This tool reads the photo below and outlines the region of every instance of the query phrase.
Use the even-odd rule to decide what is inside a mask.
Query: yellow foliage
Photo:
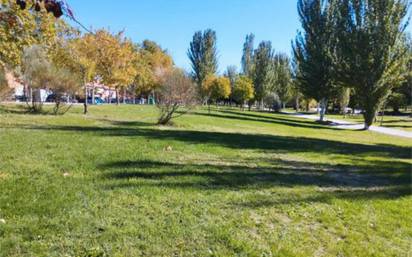
[[[33,13],[26,10],[20,10],[14,1],[0,0],[2,7],[0,14],[0,64],[15,67],[21,64],[21,58],[23,50],[27,47],[34,45],[43,45],[49,47],[54,44],[55,41],[58,36],[58,31],[57,23],[65,23],[62,21],[58,21],[45,11]]]
[[[203,94],[208,96],[209,98],[210,99],[215,101],[221,99],[226,99],[230,96],[231,92],[231,84],[229,79],[225,77],[217,77],[213,75],[208,75],[205,80],[202,84],[202,92]]]
[[[236,81],[234,86],[233,95],[234,97],[238,102],[243,104],[245,102],[250,100],[254,98],[254,89],[252,80],[247,77],[243,76],[240,76]]]

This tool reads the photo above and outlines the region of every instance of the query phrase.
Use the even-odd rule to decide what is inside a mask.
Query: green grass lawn
[[[402,116],[392,116],[388,115],[383,117],[383,122],[381,125],[382,117],[378,117],[378,122],[374,125],[389,128],[403,130],[407,131],[412,132],[412,120],[411,116],[406,115]],[[362,115],[350,116],[343,117],[343,115],[327,115],[327,117],[334,119],[344,120],[353,122],[358,123],[363,123],[363,117]]]
[[[346,131],[329,128],[308,120],[295,119],[290,116],[238,111],[234,109],[215,110],[210,115],[205,109],[177,119],[173,127],[160,127],[153,125],[156,120],[156,109],[142,106],[112,106],[90,107],[91,114],[86,117],[81,114],[82,108],[74,108],[66,116],[28,115],[11,106],[0,111],[0,216],[5,222],[0,222],[0,256],[349,256],[370,256],[395,257],[410,256],[412,239],[411,140],[362,131]]]

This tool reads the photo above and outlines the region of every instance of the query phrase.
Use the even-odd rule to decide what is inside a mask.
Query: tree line
[[[290,57],[283,53],[276,53],[272,47],[271,41],[262,41],[255,50],[254,43],[254,34],[247,35],[243,50],[242,65],[241,72],[238,72],[236,66],[229,66],[221,77],[218,74],[217,43],[216,32],[209,29],[208,30],[196,32],[190,45],[188,53],[192,68],[192,78],[196,83],[201,94],[202,101],[207,104],[214,103],[223,102],[231,104],[237,104],[242,108],[248,104],[250,109],[255,102],[262,111],[266,105],[277,110],[289,100],[293,90],[292,83],[292,74]]]
[[[90,33],[82,34],[62,20],[57,20],[44,9],[39,11],[23,10],[19,5],[9,1],[2,0],[0,14],[0,75],[0,92],[7,87],[7,80],[4,79],[6,71],[13,74],[15,78],[25,86],[27,105],[30,111],[39,112],[42,108],[42,102],[36,92],[42,89],[47,89],[53,92],[53,99],[56,105],[54,110],[55,114],[64,112],[67,98],[75,95],[84,99],[84,113],[88,112],[88,96],[92,97],[92,103],[94,103],[94,88],[89,88],[85,85],[98,80],[103,84],[110,87],[116,91],[116,103],[120,103],[122,94],[124,102],[126,93],[137,95],[152,95],[161,86],[159,77],[174,66],[171,56],[155,42],[146,40],[141,43],[136,43],[125,37],[123,32],[115,33],[103,29]]]
[[[228,66],[223,75],[219,75],[217,40],[216,32],[210,29],[195,33],[188,49],[188,55],[192,70],[189,74],[176,68],[170,55],[155,42],[147,40],[141,43],[136,43],[124,36],[124,32],[114,33],[104,29],[82,34],[62,20],[57,20],[44,9],[37,11],[23,10],[16,2],[5,0],[0,0],[0,96],[4,95],[8,88],[5,72],[12,73],[25,87],[28,108],[32,111],[40,111],[43,105],[35,92],[45,87],[53,92],[55,104],[54,113],[64,113],[70,106],[65,106],[67,99],[76,95],[84,98],[84,112],[88,113],[88,96],[95,97],[94,87],[90,88],[85,85],[97,80],[116,91],[116,103],[125,102],[126,94],[152,96],[161,106],[159,123],[166,124],[173,118],[177,108],[193,106],[199,103],[210,105],[222,103],[230,105],[236,104],[242,108],[255,106],[260,110],[270,109],[278,111],[291,104],[297,111],[304,106],[308,109],[313,100],[319,104],[321,122],[330,106],[338,105],[344,113],[348,106],[362,110],[365,120],[365,128],[369,128],[379,112],[390,106],[397,110],[411,102],[412,39],[405,31],[408,24],[407,14],[411,4],[406,0],[298,0],[298,11],[302,27],[292,44],[292,56],[274,50],[270,41],[263,41],[256,45],[254,33],[247,35],[243,47],[240,72],[235,66]]]
[[[254,34],[247,35],[243,48],[241,73],[237,73],[236,68],[229,67],[224,75],[227,79],[217,77],[218,64],[217,57],[216,34],[213,30],[200,31],[195,34],[189,48],[188,55],[192,65],[192,76],[202,94],[203,103],[234,100],[243,107],[247,103],[250,107],[254,105],[261,110],[266,108],[279,110],[292,101],[296,111],[305,104],[308,110],[311,100],[316,100],[320,108],[320,120],[323,121],[329,106],[338,105],[341,111],[345,113],[348,106],[361,109],[365,120],[365,130],[370,127],[380,111],[384,111],[385,107],[392,106],[396,112],[403,106],[407,107],[411,103],[412,44],[412,40],[405,30],[408,24],[407,16],[411,3],[406,0],[298,0],[298,11],[302,27],[292,44],[292,59],[287,54],[275,52],[270,41],[261,41],[255,49]]]

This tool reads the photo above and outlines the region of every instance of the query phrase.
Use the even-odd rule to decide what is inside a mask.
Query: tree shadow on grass
[[[209,113],[211,114],[203,113],[196,113],[196,115],[217,118],[235,120],[246,121],[259,122],[263,122],[271,124],[283,125],[287,126],[305,128],[317,129],[340,130],[329,126],[324,126],[313,121],[304,120],[296,119],[291,119],[283,118],[276,116],[271,117],[269,116],[264,116],[251,113],[245,113],[223,110],[216,113]]]
[[[387,124],[398,123],[411,123],[412,126],[412,119],[406,120],[408,119],[400,119],[398,120],[391,120],[383,121],[383,124]]]
[[[1,105],[0,103],[0,114],[2,113],[15,114],[22,115],[27,114],[31,114],[33,113],[29,111],[25,105],[15,105],[11,106],[7,105]]]
[[[411,179],[410,164],[399,162],[396,168],[391,167],[391,163],[380,162],[375,165],[352,166],[348,165],[320,165],[304,162],[295,163],[292,165],[288,162],[278,161],[277,166],[256,167],[240,165],[190,164],[183,164],[163,162],[143,161],[125,161],[108,163],[99,167],[105,182],[105,186],[108,190],[138,187],[152,187],[191,190],[234,190],[253,191],[271,188],[291,188],[303,186],[314,186],[318,188],[316,197],[311,196],[311,201],[334,198],[355,200],[360,199],[394,199],[412,194],[410,187]],[[258,198],[248,202],[243,201],[242,205],[248,205],[256,207],[260,204],[267,205],[271,202],[278,204],[279,199],[269,198],[258,203]]]
[[[173,144],[169,141],[177,141],[192,144],[199,144],[224,147],[231,149],[252,150],[256,150],[269,153],[306,153],[311,152],[319,154],[339,154],[363,157],[384,157],[406,159],[411,159],[411,149],[407,147],[381,144],[369,145],[313,138],[283,136],[260,134],[249,134],[180,130],[160,130],[156,128],[142,127],[115,126],[111,127],[87,126],[43,126],[21,125],[15,128],[23,129],[65,131],[77,133],[89,133],[93,136],[126,137],[139,137],[147,139],[165,141],[165,144]],[[3,126],[3,128],[13,128],[8,126]]]

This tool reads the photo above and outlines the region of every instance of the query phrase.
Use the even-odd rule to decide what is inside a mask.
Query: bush
[[[183,107],[186,108],[186,112],[180,113],[179,116],[183,115],[188,111],[192,109],[196,104],[198,99],[196,92],[196,88],[191,79],[182,71],[178,69],[174,69],[165,73],[161,80],[161,86],[158,91],[158,99],[157,106],[160,111],[160,115],[158,121],[158,125],[165,125],[170,124],[171,120],[176,117],[175,114],[178,109]]]

